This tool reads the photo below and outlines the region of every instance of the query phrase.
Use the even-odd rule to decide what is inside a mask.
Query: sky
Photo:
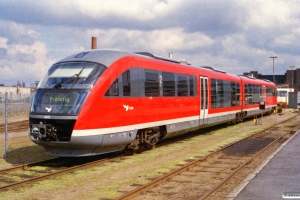
[[[270,56],[278,56],[274,60],[274,74],[283,74],[293,66],[300,69],[300,0],[143,0],[38,0],[0,0],[0,84],[11,86],[22,82],[27,86],[41,79],[49,67],[57,60],[68,55],[90,49],[92,36],[97,37],[97,49],[111,49],[132,52],[144,51],[167,57],[171,51],[175,60],[187,60],[195,66],[210,66],[234,74],[240,75],[244,72],[257,71],[262,75],[273,75],[273,60]]]

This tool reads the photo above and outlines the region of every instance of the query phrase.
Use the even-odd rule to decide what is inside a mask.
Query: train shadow
[[[39,146],[26,146],[28,147],[24,147],[13,149],[9,149],[6,155],[6,158],[4,158],[7,163],[14,165],[18,165],[30,163],[35,162],[42,160],[54,158],[55,157],[50,156],[45,154],[44,151],[43,147]]]

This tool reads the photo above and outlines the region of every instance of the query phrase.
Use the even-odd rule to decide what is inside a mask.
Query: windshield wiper
[[[71,78],[75,76],[76,75],[74,75],[70,77],[65,80],[62,81],[56,84],[53,88],[60,89],[61,89],[62,85],[63,84],[69,81],[70,81]]]
[[[74,85],[79,79],[79,77],[86,66],[84,66],[78,74],[74,74],[76,75],[76,78],[74,82],[71,87],[71,89]]]
[[[60,89],[61,89],[62,85],[63,84],[69,81],[70,81],[70,79],[74,77],[75,76],[76,76],[75,80],[72,85],[71,87],[71,89],[78,80],[80,75],[85,67],[85,65],[80,71],[78,74],[75,74],[65,80],[62,81],[56,84],[53,88]]]

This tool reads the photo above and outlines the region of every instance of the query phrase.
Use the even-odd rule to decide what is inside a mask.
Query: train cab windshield
[[[105,66],[100,64],[87,62],[68,62],[64,63],[59,63],[52,66],[40,82],[37,89],[91,89],[100,76],[106,68]]]

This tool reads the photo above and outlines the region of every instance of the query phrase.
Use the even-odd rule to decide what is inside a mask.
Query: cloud
[[[51,1],[37,1],[30,0],[26,1],[4,1],[2,6],[3,12],[0,16],[2,19],[15,21],[19,23],[36,24],[51,26],[67,26],[71,27],[111,29],[144,30],[159,30],[182,27],[187,32],[196,32],[201,31],[207,33],[218,35],[226,33],[231,33],[238,30],[238,27],[242,24],[241,21],[245,19],[243,12],[245,8],[234,1],[230,0],[214,0],[216,1],[196,0],[185,1],[179,0],[164,1],[154,0],[148,0],[138,1],[126,0],[118,1],[120,0],[100,1],[95,0],[79,1],[71,0],[59,1],[55,0]]]
[[[12,22],[2,22],[3,26],[0,27],[0,77],[1,83],[15,84],[19,81],[25,81],[29,86],[29,82],[30,78],[33,81],[39,80],[49,66],[49,64],[53,62],[53,59],[51,59],[46,56],[47,52],[46,45],[39,41],[39,35],[33,30],[20,24]],[[21,34],[17,35],[18,31],[21,31]]]
[[[7,45],[21,44],[22,45],[32,45],[36,39],[37,38],[39,37],[39,34],[33,30],[31,28],[31,30],[14,22],[12,22],[0,20],[1,25],[0,28],[0,37],[4,37],[8,39],[7,42],[6,40]]]
[[[12,20],[21,23],[48,25],[57,25],[77,27],[94,27],[119,28],[133,24],[147,21],[155,19],[159,16],[164,15],[170,11],[171,4],[167,4],[163,1],[148,0],[142,1],[132,1],[128,0],[118,1],[119,0],[103,1],[92,0],[82,1],[78,0],[76,1],[72,0],[58,1],[57,0],[40,2],[40,1],[29,0],[27,1],[6,1],[2,2],[2,11],[1,18],[7,20]],[[138,24],[141,26],[142,23]]]
[[[131,52],[140,51],[146,51],[167,57],[169,52],[174,52],[174,58],[179,60],[184,59],[188,60],[197,66],[209,65],[236,74],[241,74],[245,71],[251,71],[256,70],[264,74],[268,74],[272,66],[269,56],[277,54],[276,65],[279,73],[285,73],[286,66],[293,65],[297,66],[299,62],[299,46],[298,39],[300,35],[300,13],[300,0],[272,0],[264,1],[242,0],[216,0],[212,1],[200,0],[185,1],[181,0],[145,0],[141,1],[129,0],[114,0],[106,1],[90,0],[40,1],[29,0],[25,1],[1,1],[0,16],[0,70],[5,70],[13,79],[26,73],[26,78],[30,76],[36,79],[57,59],[68,54],[89,49],[92,35],[98,38],[98,48],[105,49],[117,49]],[[21,65],[28,71],[9,73],[9,69],[19,69]],[[1,80],[9,78],[2,76]]]
[[[149,31],[132,30],[116,29],[106,30],[96,29],[88,30],[85,35],[92,35],[98,37],[98,43],[100,43],[101,48],[111,48],[115,49],[117,48],[122,49],[128,51],[151,51],[157,53],[165,53],[168,55],[169,50],[181,52],[184,51],[190,51],[194,49],[206,47],[211,45],[214,41],[209,37],[203,34],[199,33],[186,33],[180,28],[175,28],[171,29]]]

